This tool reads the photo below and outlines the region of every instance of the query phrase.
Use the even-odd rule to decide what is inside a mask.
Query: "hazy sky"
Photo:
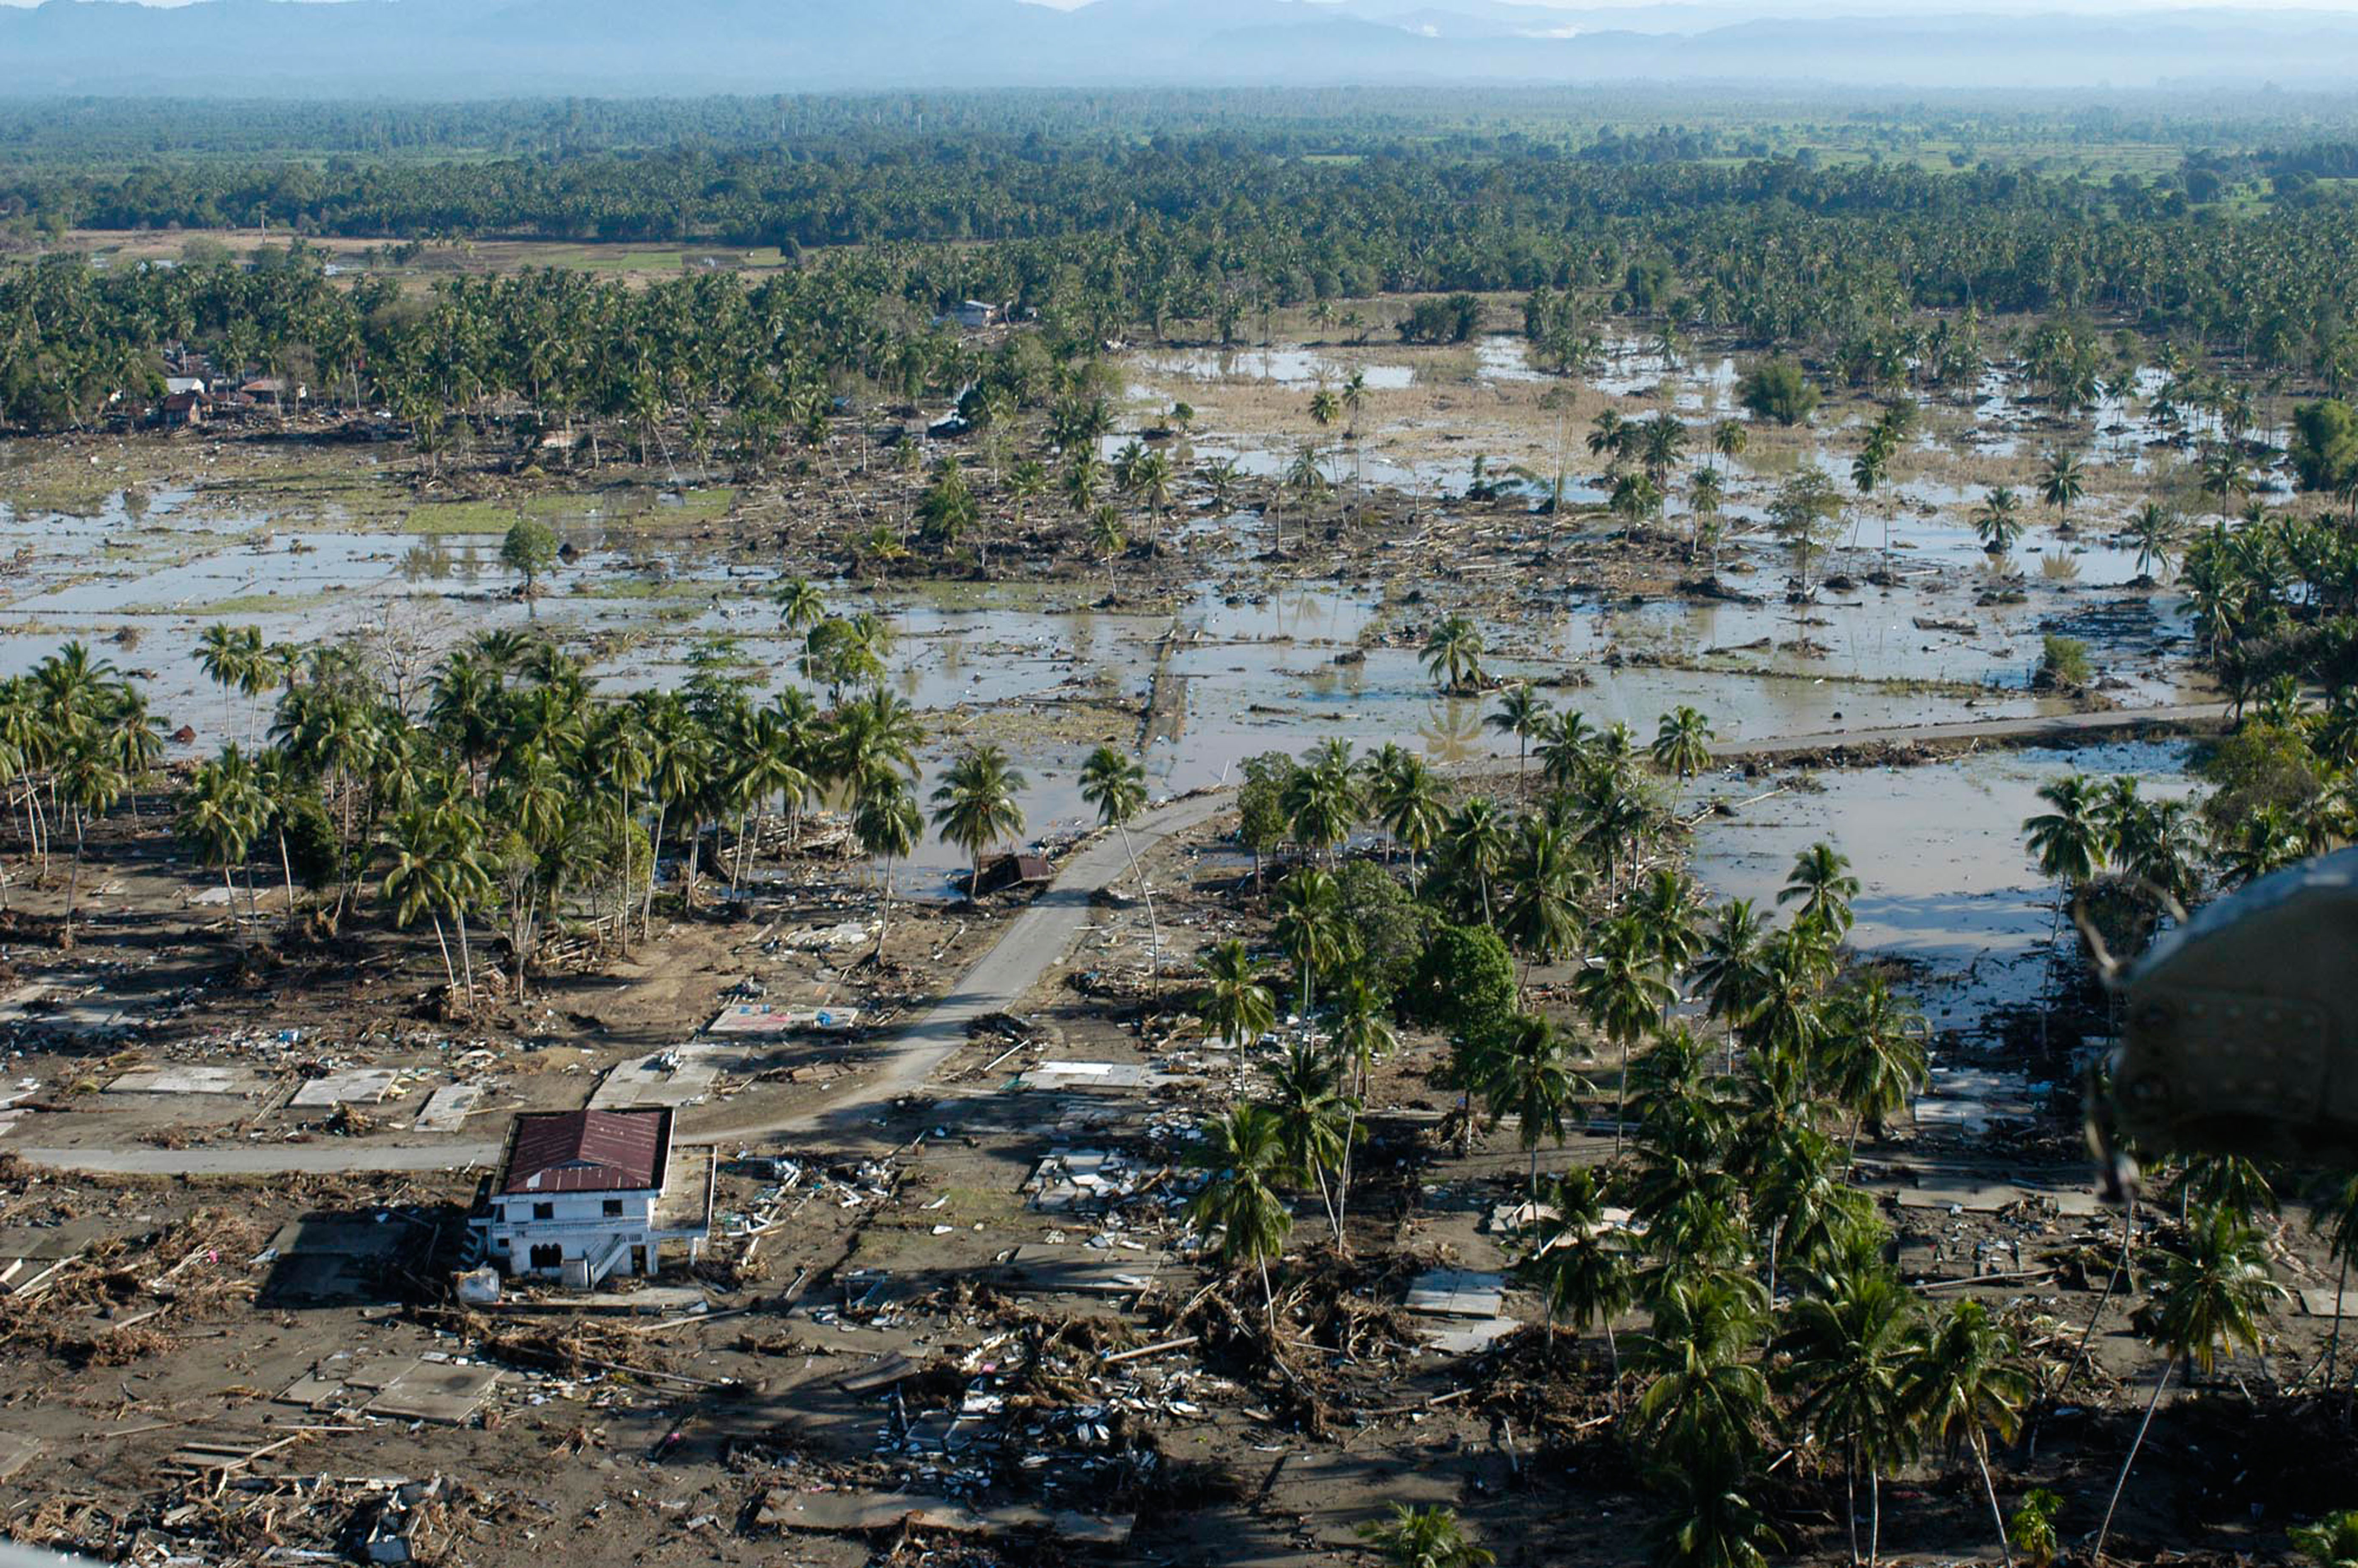
[[[1949,12],[2023,11],[2083,13],[2129,12],[2159,9],[2304,9],[2358,16],[2358,0],[1704,0],[1693,8],[1711,13],[1716,21],[1733,13],[1774,16],[1815,14],[1903,15],[1923,9]],[[1664,8],[1663,0],[1514,0],[1518,3],[1572,9]],[[1074,9],[1090,0],[1029,0],[1061,9]],[[1451,0],[1417,0],[1438,10],[1448,10]],[[137,0],[149,5],[183,5],[193,0]],[[31,5],[41,0],[0,0],[0,5]]]

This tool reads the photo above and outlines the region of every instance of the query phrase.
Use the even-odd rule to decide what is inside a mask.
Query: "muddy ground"
[[[1504,1314],[1525,1328],[1485,1348],[1426,1343],[1481,1324],[1407,1312],[1402,1293],[1431,1269],[1501,1270],[1513,1254],[1496,1216],[1520,1199],[1527,1168],[1510,1129],[1478,1129],[1466,1154],[1445,1135],[1441,1041],[1413,1033],[1380,1070],[1342,1260],[1313,1196],[1299,1204],[1293,1258],[1280,1272],[1282,1373],[1258,1359],[1253,1289],[1203,1295],[1215,1280],[1183,1243],[1188,1130],[1229,1095],[1232,1064],[1148,992],[1143,908],[1101,900],[1075,954],[945,1068],[919,1103],[858,1106],[857,1079],[763,1087],[683,1110],[685,1119],[815,1109],[820,1130],[762,1148],[722,1148],[715,1246],[698,1269],[590,1311],[548,1296],[462,1314],[448,1300],[457,1229],[479,1173],[268,1179],[89,1178],[0,1164],[0,1238],[73,1259],[33,1297],[0,1297],[9,1350],[0,1378],[16,1471],[0,1482],[0,1514],[16,1533],[111,1555],[141,1541],[218,1559],[274,1548],[347,1552],[380,1512],[388,1482],[446,1477],[419,1541],[438,1561],[520,1564],[556,1551],[668,1562],[876,1563],[925,1544],[982,1563],[1319,1563],[1351,1560],[1356,1527],[1395,1500],[1449,1503],[1508,1563],[1638,1563],[1650,1504],[1614,1435],[1598,1339],[1546,1346],[1537,1302],[1510,1288]],[[1970,1292],[2008,1314],[2046,1356],[2067,1360],[2102,1291],[2119,1227],[2064,1125],[2031,1118],[1980,1131],[1903,1126],[1861,1152],[1899,1242],[1899,1266],[1935,1303]],[[2280,1555],[2283,1529],[2358,1460],[2339,1417],[2281,1390],[2314,1379],[2328,1325],[2293,1303],[2274,1317],[2267,1357],[2223,1363],[2220,1391],[2167,1401],[2115,1533],[2124,1557],[2166,1546]],[[2107,1305],[2083,1370],[2020,1445],[1993,1456],[2004,1496],[2035,1482],[2063,1493],[2067,1531],[2093,1527],[2157,1363],[2128,1325],[2136,1291]],[[1263,914],[1217,821],[1152,868],[1174,955],[1261,927]],[[1933,1456],[1885,1488],[1885,1551],[1902,1561],[1991,1555],[1985,1505],[1969,1474]],[[588,1065],[622,1054],[568,1015],[590,1007],[569,993],[539,1044],[479,1064],[509,1105],[580,1103]],[[638,963],[679,989],[646,994],[651,1018],[699,1008],[732,966],[718,928],[671,921]],[[1803,1556],[1841,1554],[1839,1477],[1798,1455],[1779,1467],[1777,1515]],[[959,1498],[986,1511],[979,1535],[844,1526],[845,1508],[911,1492]],[[454,1421],[369,1411],[385,1376],[407,1367],[490,1390]],[[2279,1275],[2294,1289],[2331,1283],[2299,1207],[2275,1231]],[[1133,1067],[1168,1081],[1097,1089],[1032,1086],[1024,1076],[1054,1062]],[[357,1221],[359,1254],[326,1271],[288,1221]],[[1609,1156],[1610,1136],[1586,1132],[1541,1154],[1543,1171]],[[171,1112],[86,1112],[35,1110],[41,1141],[57,1127]],[[94,1071],[91,1057],[16,1057],[34,1076]],[[191,1139],[296,1130],[257,1109],[233,1133],[195,1127]],[[292,1016],[216,998],[195,1017]],[[1585,1073],[1609,1096],[1611,1054],[1595,1045]],[[611,1019],[636,1018],[627,989],[604,1004]],[[1532,977],[1542,1008],[1565,975]]]

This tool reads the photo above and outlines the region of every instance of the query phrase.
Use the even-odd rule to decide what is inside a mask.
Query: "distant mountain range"
[[[56,95],[476,97],[575,93],[611,96],[939,87],[1618,82],[1704,81],[1919,88],[2226,85],[2345,86],[2358,77],[2358,16],[2315,11],[2158,10],[2142,14],[1909,14],[1901,0],[1876,0],[1893,14],[1751,19],[1725,4],[1583,11],[1483,0],[1105,0],[1069,12],[1004,0],[215,0],[170,8],[95,0],[52,0],[27,10],[0,6],[0,94]]]

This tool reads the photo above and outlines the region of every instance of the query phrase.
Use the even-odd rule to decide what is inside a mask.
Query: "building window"
[[[603,1217],[616,1219],[623,1215],[623,1202],[619,1199],[607,1199],[603,1201],[602,1209]]]
[[[532,1206],[532,1217],[535,1220],[554,1220],[554,1203],[535,1203]]]

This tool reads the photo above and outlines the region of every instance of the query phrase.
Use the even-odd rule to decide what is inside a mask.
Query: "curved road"
[[[1054,882],[925,1013],[892,1039],[876,1069],[827,1105],[786,1117],[703,1129],[682,1136],[686,1144],[728,1143],[810,1130],[824,1119],[891,1100],[921,1088],[937,1067],[962,1048],[972,1022],[1014,1003],[1065,956],[1086,925],[1092,896],[1127,875],[1130,863],[1119,834],[1098,838],[1067,861]],[[360,1142],[341,1140],[307,1144],[275,1143],[188,1150],[13,1147],[0,1141],[0,1151],[34,1163],[88,1172],[159,1175],[426,1171],[490,1163],[501,1156],[501,1141]],[[1870,729],[1721,743],[1711,750],[1720,760],[1762,759],[1838,747],[1920,741],[2031,742],[2088,739],[2114,730],[2206,725],[2227,718],[2227,705],[2216,703]],[[1141,855],[1173,835],[1203,822],[1228,802],[1226,792],[1204,792],[1157,807],[1134,823],[1130,835]]]

